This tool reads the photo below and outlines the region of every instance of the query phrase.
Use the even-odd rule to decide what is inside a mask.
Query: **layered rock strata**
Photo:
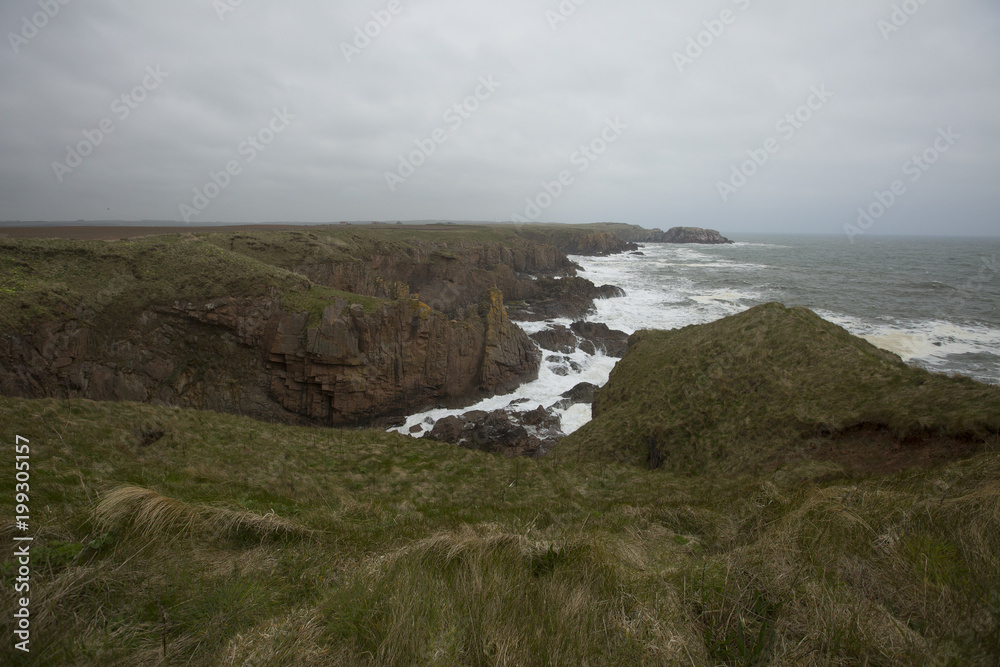
[[[490,290],[478,309],[459,322],[413,298],[366,312],[362,306],[341,300],[326,307],[319,322],[310,322],[309,313],[283,313],[274,299],[224,298],[201,304],[183,303],[149,309],[120,339],[93,346],[89,330],[75,322],[46,325],[29,338],[3,336],[0,351],[6,361],[0,369],[0,389],[4,394],[31,397],[71,395],[98,400],[128,400],[176,405],[252,415],[259,418],[333,425],[373,423],[376,419],[402,415],[438,403],[506,389],[536,374],[539,362],[535,348],[526,335],[508,319],[499,290]]]

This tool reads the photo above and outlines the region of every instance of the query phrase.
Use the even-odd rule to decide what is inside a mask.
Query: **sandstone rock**
[[[577,349],[578,339],[576,335],[566,327],[562,325],[556,325],[554,327],[535,333],[530,336],[542,349],[553,352],[557,352],[566,354],[571,353]]]
[[[584,317],[593,310],[593,300],[609,293],[597,287],[590,281],[579,277],[572,276],[560,278],[542,278],[535,281],[536,295],[528,300],[511,315],[517,319],[525,321],[539,321],[558,318],[579,319]]]
[[[659,242],[682,244],[732,244],[732,241],[722,236],[718,231],[694,227],[673,227],[663,234]]]
[[[635,243],[626,241],[608,232],[600,232],[575,236],[560,245],[560,249],[567,254],[572,255],[597,256],[605,256],[639,249]]]
[[[571,326],[571,330],[587,341],[591,342],[595,347],[609,356],[619,358],[623,357],[628,348],[629,335],[621,331],[610,329],[606,324],[592,322],[576,321]]]
[[[575,404],[579,403],[592,404],[594,400],[594,395],[598,388],[597,386],[591,383],[582,382],[575,386],[570,390],[562,394],[562,398],[571,400]]]
[[[596,288],[596,290],[594,298],[602,299],[623,298],[627,296],[625,290],[620,287],[613,285],[603,285]]]
[[[521,413],[513,411],[497,410],[491,412],[473,411],[457,417],[451,416],[440,419],[424,437],[441,442],[446,442],[470,449],[507,456],[539,456],[550,450],[563,436],[559,426],[559,418],[540,406],[534,410]]]

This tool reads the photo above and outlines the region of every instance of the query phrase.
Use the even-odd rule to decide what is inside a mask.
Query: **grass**
[[[201,303],[220,297],[278,297],[285,312],[307,311],[317,316],[325,306],[339,299],[361,304],[370,312],[388,299],[398,298],[391,283],[379,291],[375,274],[372,287],[363,294],[347,293],[311,283],[302,273],[310,267],[340,264],[371,273],[370,261],[379,256],[399,256],[430,263],[434,252],[483,243],[513,244],[519,240],[515,229],[500,227],[453,227],[437,230],[387,227],[367,228],[318,228],[314,231],[279,231],[184,233],[117,241],[25,240],[0,239],[0,330],[13,333],[31,333],[34,327],[52,320],[80,320],[100,332],[118,330],[122,322],[133,322],[147,308],[182,301]]]
[[[407,287],[379,274],[379,262],[387,258],[418,266],[458,257],[466,250],[474,256],[493,249],[526,244],[531,240],[557,244],[571,236],[629,226],[616,225],[451,225],[416,227],[395,225],[367,227],[318,226],[309,230],[185,232],[117,241],[33,240],[0,239],[0,330],[15,333],[31,333],[39,324],[53,320],[76,319],[100,331],[113,330],[123,322],[132,322],[146,308],[181,301],[203,302],[220,297],[278,297],[285,311],[315,313],[338,298],[363,305],[369,312],[385,301],[407,297],[399,291]],[[313,284],[304,276],[325,277],[315,283],[339,284],[343,282],[325,274],[331,269],[342,271],[355,294]]]
[[[297,292],[307,288],[308,280],[290,272],[223,249],[192,236],[174,235],[119,242],[44,240],[0,240],[0,279],[7,288],[0,291],[0,328],[11,333],[27,332],[40,323],[54,319],[86,321],[98,330],[114,330],[123,322],[132,322],[148,307],[183,301],[202,302],[225,296],[263,297]]]
[[[376,431],[340,431],[281,426],[226,415],[125,403],[0,399],[0,421],[9,440],[17,433],[31,440],[32,654],[15,654],[9,641],[0,646],[2,664],[380,665],[385,664],[686,664],[705,665],[996,664],[1000,656],[1000,455],[996,445],[971,458],[883,475],[858,475],[830,462],[796,461],[765,473],[693,476],[613,462],[505,459]],[[10,638],[15,563],[5,555],[0,596],[0,633]],[[0,513],[12,517],[13,477],[0,476]],[[0,539],[11,544],[12,528],[6,523]]]
[[[0,398],[1,439],[30,439],[31,654],[16,653],[12,641],[17,565],[10,547],[0,555],[0,664],[33,665],[564,665],[997,665],[1000,661],[1000,401],[997,388],[918,371],[806,311],[771,304],[710,325],[673,332],[642,332],[597,399],[597,418],[543,459],[506,459],[385,432],[292,427],[220,414],[141,404]],[[107,329],[155,304],[238,295],[277,297],[284,307],[316,316],[338,299],[376,309],[380,299],[319,288],[291,270],[333,258],[362,263],[382,252],[407,252],[414,262],[452,252],[471,239],[515,244],[517,229],[447,227],[439,230],[376,229],[163,237],[113,243],[0,242],[0,329],[15,333],[51,317],[76,317]],[[14,471],[0,477],[0,543],[14,544]],[[943,455],[916,462],[904,456],[930,448]],[[892,465],[852,464],[886,458]]]
[[[709,470],[748,470],[774,466],[795,458],[836,453],[839,443],[858,440],[841,458],[885,460],[887,451],[900,443],[938,442],[946,446],[977,447],[1000,430],[1000,388],[932,373],[906,365],[897,356],[874,347],[803,308],[788,309],[778,304],[767,304],[716,322],[672,331],[638,331],[627,356],[615,367],[608,385],[597,393],[594,412],[598,417],[560,444],[558,452],[561,456],[644,463],[651,458],[675,472],[699,474]]]

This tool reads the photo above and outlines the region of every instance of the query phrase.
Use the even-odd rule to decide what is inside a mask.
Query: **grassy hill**
[[[304,230],[224,231],[190,234],[179,228],[177,233],[112,241],[0,239],[0,332],[25,332],[38,322],[75,316],[87,320],[94,318],[99,329],[108,329],[129,321],[150,305],[171,303],[177,300],[203,301],[226,296],[278,296],[287,312],[323,306],[339,298],[371,306],[370,299],[312,284],[291,267],[328,263],[362,264],[377,254],[409,256],[423,243],[441,246],[495,242],[510,244],[517,238],[516,230],[499,227],[443,227],[435,229],[399,227],[326,227]]]
[[[646,463],[653,447],[655,462],[679,473],[766,470],[799,458],[835,459],[847,464],[877,466],[895,459],[897,468],[917,462],[926,463],[969,453],[1000,432],[1000,388],[961,378],[946,377],[906,365],[897,356],[873,346],[803,308],[788,309],[778,304],[767,304],[713,323],[671,331],[645,331],[636,333],[628,353],[615,368],[607,385],[596,394],[595,419],[561,444],[558,451],[566,457]]]
[[[837,464],[797,461],[769,474],[687,476],[616,463],[506,459],[376,431],[342,431],[273,425],[232,416],[125,403],[0,399],[2,436],[12,447],[16,434],[30,439],[31,654],[14,652],[12,638],[15,565],[10,547],[0,557],[0,663],[14,665],[326,665],[767,664],[996,665],[1000,657],[1000,454],[995,438],[972,458],[884,475],[858,475]],[[13,545],[14,476],[0,474],[1,541]]]

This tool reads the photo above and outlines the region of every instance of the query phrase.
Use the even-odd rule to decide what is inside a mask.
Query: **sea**
[[[638,252],[602,257],[570,256],[580,267],[579,275],[599,285],[612,284],[625,289],[626,297],[596,301],[594,311],[585,318],[631,334],[640,329],[672,329],[715,321],[769,301],[805,307],[875,345],[899,355],[906,363],[940,373],[962,375],[987,383],[1000,384],[1000,239],[857,236],[852,244],[845,236],[767,235],[732,236],[733,245],[692,245],[646,244]],[[599,354],[591,356],[580,349],[569,355],[544,352],[539,377],[508,394],[495,396],[461,409],[437,409],[412,415],[396,430],[420,437],[439,418],[472,410],[493,410],[515,405],[518,412],[559,403],[562,394],[582,382],[603,386],[618,359]],[[557,412],[564,432],[571,433],[590,420],[590,405],[578,404]],[[571,320],[518,323],[530,334],[558,324],[569,325]]]

